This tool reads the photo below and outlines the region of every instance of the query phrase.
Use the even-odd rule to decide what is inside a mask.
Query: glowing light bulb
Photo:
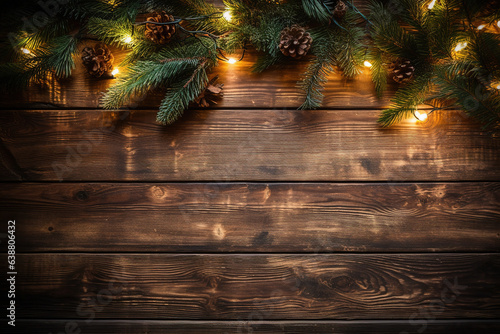
[[[128,36],[124,38],[123,41],[124,43],[129,44],[132,42],[132,37],[130,36]]]
[[[421,113],[417,111],[416,110],[414,114],[415,117],[418,121],[422,121],[426,120],[428,116],[427,113]]]
[[[500,29],[500,19],[497,23],[497,25]]]
[[[227,62],[230,64],[234,64],[238,61],[237,60],[233,58],[229,58]]]
[[[479,26],[478,25],[477,30],[481,30],[485,28],[487,26],[483,24]]]
[[[117,68],[116,68],[112,70],[111,74],[114,76],[118,74],[119,73],[119,69]]]
[[[230,11],[228,10],[227,10],[223,12],[223,17],[229,22],[231,22],[232,18],[232,15]]]
[[[25,54],[30,54],[31,52],[31,51],[25,48],[21,48],[20,50]]]
[[[364,61],[364,66],[369,68],[373,66],[372,65],[369,61]]]
[[[454,52],[459,52],[467,47],[467,42],[459,42],[456,46],[454,50],[456,51]]]
[[[496,87],[497,90],[500,90],[500,85],[499,83]]]
[[[428,7],[428,9],[433,9],[434,6],[436,2],[436,0],[432,0],[429,4]]]

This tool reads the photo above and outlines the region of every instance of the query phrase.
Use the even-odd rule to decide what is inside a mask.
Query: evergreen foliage
[[[319,107],[323,99],[323,92],[324,86],[328,80],[328,74],[338,68],[345,77],[353,77],[360,73],[367,50],[364,42],[365,36],[363,27],[366,23],[357,9],[352,6],[350,11],[342,19],[338,21],[333,18],[333,9],[337,1],[331,0],[289,0],[280,4],[274,4],[269,1],[226,0],[225,4],[231,12],[235,22],[227,39],[225,47],[231,50],[235,49],[246,43],[253,45],[261,53],[253,70],[260,73],[269,67],[279,65],[293,60],[282,55],[277,46],[280,40],[280,32],[295,23],[307,28],[313,39],[312,47],[309,53],[308,66],[298,83],[306,95],[300,109],[314,109]]]
[[[500,92],[496,87],[500,82],[500,35],[488,29],[478,29],[479,26],[498,22],[498,10],[490,5],[494,1],[456,0],[437,0],[432,8],[428,8],[430,1],[414,0],[399,0],[390,7],[377,0],[372,2],[370,9],[371,31],[373,47],[369,54],[372,64],[372,77],[378,93],[382,94],[387,84],[387,64],[396,59],[409,60],[416,69],[414,79],[397,90],[390,107],[382,112],[379,121],[383,126],[388,126],[412,115],[421,104],[430,105],[432,111],[447,108],[459,108],[478,120],[487,128],[497,128],[500,123]]]

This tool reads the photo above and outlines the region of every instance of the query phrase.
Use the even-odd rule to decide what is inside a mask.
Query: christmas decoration
[[[147,23],[145,27],[145,37],[155,43],[160,44],[164,44],[170,41],[176,32],[176,28],[175,24],[159,25],[154,23],[165,23],[174,21],[174,17],[164,12],[156,13],[152,16],[147,19],[148,22],[155,22],[153,23]]]
[[[207,86],[194,101],[199,107],[205,108],[210,106],[210,103],[216,104],[216,100],[221,98],[223,95],[223,84],[217,83],[218,77],[216,76],[209,82]]]
[[[293,25],[282,30],[280,36],[279,50],[286,56],[298,59],[306,55],[310,48],[312,43],[312,39],[310,35],[306,30],[306,29],[298,25]]]
[[[85,67],[90,75],[94,77],[100,77],[104,74],[112,71],[114,58],[112,54],[106,45],[102,43],[99,43],[92,47],[87,46],[82,50],[81,55],[82,62]]]
[[[412,79],[415,69],[411,64],[412,63],[408,60],[405,60],[401,61],[393,61],[389,67],[392,72],[392,79],[396,82],[400,84],[406,83]]]
[[[433,110],[459,108],[488,127],[500,127],[500,14],[497,0],[394,0],[388,1],[372,0],[363,15],[350,0],[226,0],[224,10],[202,0],[171,0],[167,2],[143,0],[117,1],[75,0],[34,31],[25,25],[16,33],[9,34],[10,50],[2,50],[9,60],[0,66],[0,84],[9,88],[47,83],[47,77],[69,77],[75,66],[75,59],[79,57],[92,77],[112,77],[119,72],[113,68],[113,56],[106,45],[126,49],[127,54],[119,66],[123,71],[104,94],[102,105],[106,108],[120,108],[134,98],[163,89],[164,97],[159,106],[157,121],[163,124],[173,123],[190,104],[205,106],[222,92],[222,86],[208,81],[208,75],[220,62],[235,63],[243,59],[247,45],[260,52],[253,69],[256,73],[301,57],[307,68],[297,79],[305,94],[300,110],[321,107],[324,87],[331,73],[337,71],[347,78],[353,78],[363,71],[370,71],[377,95],[382,96],[389,79],[401,84],[394,95],[391,106],[382,112],[379,122],[383,126],[388,126],[408,117],[417,117],[417,107],[425,103],[430,109],[425,115],[430,117]],[[95,45],[79,48],[89,40],[99,41]],[[240,59],[225,56],[240,53]],[[156,13],[144,17],[142,13]]]
[[[485,25],[479,30],[473,22],[495,22],[500,13],[483,2],[468,0],[457,2],[452,0],[428,1],[415,1],[399,0],[397,10],[380,2],[374,2],[370,8],[371,34],[373,45],[369,53],[372,75],[377,91],[381,94],[385,89],[388,76],[398,83],[405,83],[395,93],[390,107],[382,112],[379,121],[381,125],[388,126],[408,117],[415,117],[421,120],[417,113],[418,105],[427,105],[430,109],[426,116],[436,110],[454,108],[461,109],[491,129],[500,125],[500,92],[491,90],[487,83],[500,80],[500,36],[485,29]],[[391,66],[384,66],[388,59],[399,59]]]

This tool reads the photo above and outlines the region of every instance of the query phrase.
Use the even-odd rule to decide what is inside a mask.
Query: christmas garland
[[[248,47],[253,46],[260,54],[252,70],[258,72],[301,58],[308,64],[298,83],[304,92],[304,101],[299,109],[314,109],[321,106],[326,82],[330,73],[338,70],[347,78],[355,77],[369,66],[377,94],[381,97],[390,82],[397,86],[391,105],[381,113],[379,121],[382,126],[388,126],[409,117],[424,118],[435,110],[459,108],[478,120],[487,128],[499,128],[500,121],[500,1],[454,0],[372,0],[366,10],[360,11],[351,0],[226,0],[222,10],[202,0],[60,0],[42,22],[35,22],[36,13],[21,12],[25,18],[32,15],[32,21],[26,20],[17,32],[8,34],[8,45],[4,45],[3,58],[8,60],[0,66],[1,83],[11,88],[45,83],[48,76],[69,77],[75,66],[75,58],[80,57],[89,75],[98,78],[113,78],[117,73],[109,46],[124,48],[129,52],[119,67],[128,69],[125,74],[119,76],[103,97],[102,106],[109,109],[120,108],[135,98],[160,89],[166,94],[160,104],[157,119],[162,124],[173,123],[193,103],[205,108],[222,93],[222,85],[216,82],[215,68],[219,62],[235,62],[243,58]],[[227,54],[242,52],[239,59],[228,58]],[[417,109],[422,105],[427,105],[424,111]]]

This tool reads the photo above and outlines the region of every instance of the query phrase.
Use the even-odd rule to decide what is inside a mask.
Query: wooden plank
[[[167,332],[171,334],[180,334],[201,333],[205,334],[252,333],[266,334],[287,333],[303,334],[318,333],[352,334],[375,333],[393,334],[416,333],[421,330],[429,334],[449,334],[492,333],[500,331],[500,320],[431,320],[418,322],[402,321],[274,321],[174,321],[148,320],[95,320],[91,322],[66,320],[17,320],[16,328],[26,334],[35,334],[52,332],[57,333],[72,333],[71,328],[75,334],[79,328],[81,333],[104,334],[116,333],[121,334],[163,334]]]
[[[109,184],[27,184],[4,184],[0,190],[0,221],[17,220],[17,249],[21,252],[282,252],[413,252],[500,251],[500,183],[420,184],[245,184],[223,183],[191,184]]]
[[[492,319],[500,317],[500,254],[474,254],[338,255],[211,255],[127,254],[110,255],[90,254],[17,254],[16,302],[18,318],[57,319],[157,319],[188,320],[256,319],[297,320],[330,319],[334,320],[361,319],[397,319],[414,321],[431,317],[446,319],[461,318],[481,318]]]
[[[243,110],[191,111],[175,125],[165,127],[155,123],[155,111],[114,112],[65,110],[61,111],[7,111],[0,113],[0,137],[7,155],[12,158],[7,162],[14,167],[1,169],[0,180],[91,181],[131,181],[353,181],[494,181],[500,179],[500,142],[482,132],[477,125],[465,120],[461,112],[434,113],[425,124],[404,123],[390,129],[381,129],[377,124],[378,111],[351,111]]]
[[[249,51],[241,62],[235,64],[221,63],[210,76],[218,75],[221,83],[224,83],[224,96],[216,105],[212,105],[209,109],[220,108],[296,108],[302,104],[304,98],[303,93],[297,84],[305,70],[306,62],[293,60],[280,68],[274,68],[260,74],[252,73],[252,67],[257,59],[257,52]],[[114,79],[97,79],[88,77],[79,58],[76,61],[76,67],[71,77],[63,80],[51,80],[47,87],[38,87],[34,86],[25,91],[17,93],[7,92],[0,93],[1,101],[0,108],[12,108],[37,109],[46,108],[50,109],[67,108],[98,108],[103,93],[114,83]],[[325,100],[323,106],[327,108],[379,108],[387,105],[389,93],[381,100],[376,98],[370,76],[367,70],[355,80],[347,80],[337,73],[330,76],[328,83],[325,88]],[[151,93],[148,97],[136,102],[139,108],[152,108],[157,109],[164,94],[159,93]],[[125,57],[126,53],[118,49],[113,49],[116,65]],[[122,67],[119,71],[123,73],[127,70]]]

